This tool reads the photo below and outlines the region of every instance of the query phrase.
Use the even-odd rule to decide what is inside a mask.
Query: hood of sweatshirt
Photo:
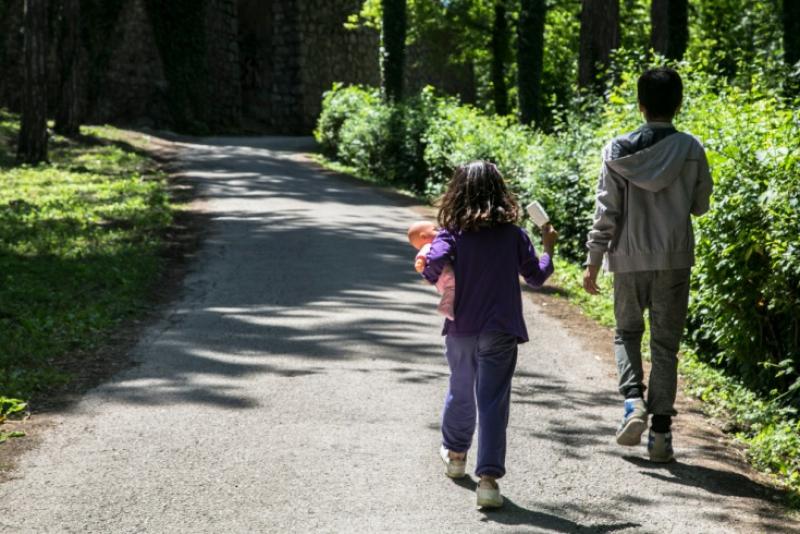
[[[671,185],[679,176],[692,146],[695,141],[692,136],[678,131],[649,147],[633,154],[605,162],[609,169],[634,185],[651,192],[657,192]]]

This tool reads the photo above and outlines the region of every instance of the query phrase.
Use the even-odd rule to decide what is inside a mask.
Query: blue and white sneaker
[[[674,460],[674,452],[672,442],[672,437],[671,432],[662,433],[651,431],[650,429],[647,448],[651,462],[664,463],[668,463]]]
[[[647,428],[648,415],[645,401],[641,398],[626,399],[624,403],[625,410],[623,419],[616,433],[616,440],[619,445],[628,446],[636,446],[640,444],[642,434]]]

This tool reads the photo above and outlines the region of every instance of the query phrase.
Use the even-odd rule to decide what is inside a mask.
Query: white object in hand
[[[526,210],[535,224],[540,228],[549,222],[549,217],[542,206],[538,201],[534,201],[526,207]]]

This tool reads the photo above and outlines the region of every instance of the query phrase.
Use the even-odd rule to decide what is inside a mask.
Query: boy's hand
[[[550,223],[547,223],[541,227],[542,241],[544,250],[548,255],[552,257],[554,253],[554,247],[557,241],[559,234],[553,227]]]
[[[425,258],[421,257],[420,257],[415,260],[415,264],[414,265],[415,269],[418,273],[422,273],[426,265],[426,263]]]
[[[600,292],[599,286],[597,284],[597,279],[599,271],[599,266],[595,265],[588,265],[584,273],[583,280],[583,286],[586,292],[590,294],[595,295],[599,294]]]

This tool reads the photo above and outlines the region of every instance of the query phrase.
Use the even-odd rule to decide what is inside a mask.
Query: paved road
[[[17,533],[240,532],[702,532],[765,531],[757,512],[766,505],[753,496],[746,478],[721,478],[695,461],[701,450],[684,450],[683,463],[660,469],[641,460],[644,450],[620,451],[611,440],[620,409],[614,389],[613,369],[587,350],[558,323],[530,301],[525,305],[532,341],[522,347],[513,393],[508,473],[502,484],[508,503],[502,511],[485,514],[474,509],[474,478],[457,484],[444,477],[437,453],[439,416],[447,377],[433,292],[410,269],[413,251],[404,241],[406,224],[419,216],[385,193],[322,173],[296,153],[308,146],[308,140],[219,138],[182,146],[185,171],[202,183],[213,228],[193,272],[187,277],[183,296],[133,351],[139,365],[92,391],[68,413],[62,414],[39,448],[23,458],[16,478],[0,486],[0,531]]]

